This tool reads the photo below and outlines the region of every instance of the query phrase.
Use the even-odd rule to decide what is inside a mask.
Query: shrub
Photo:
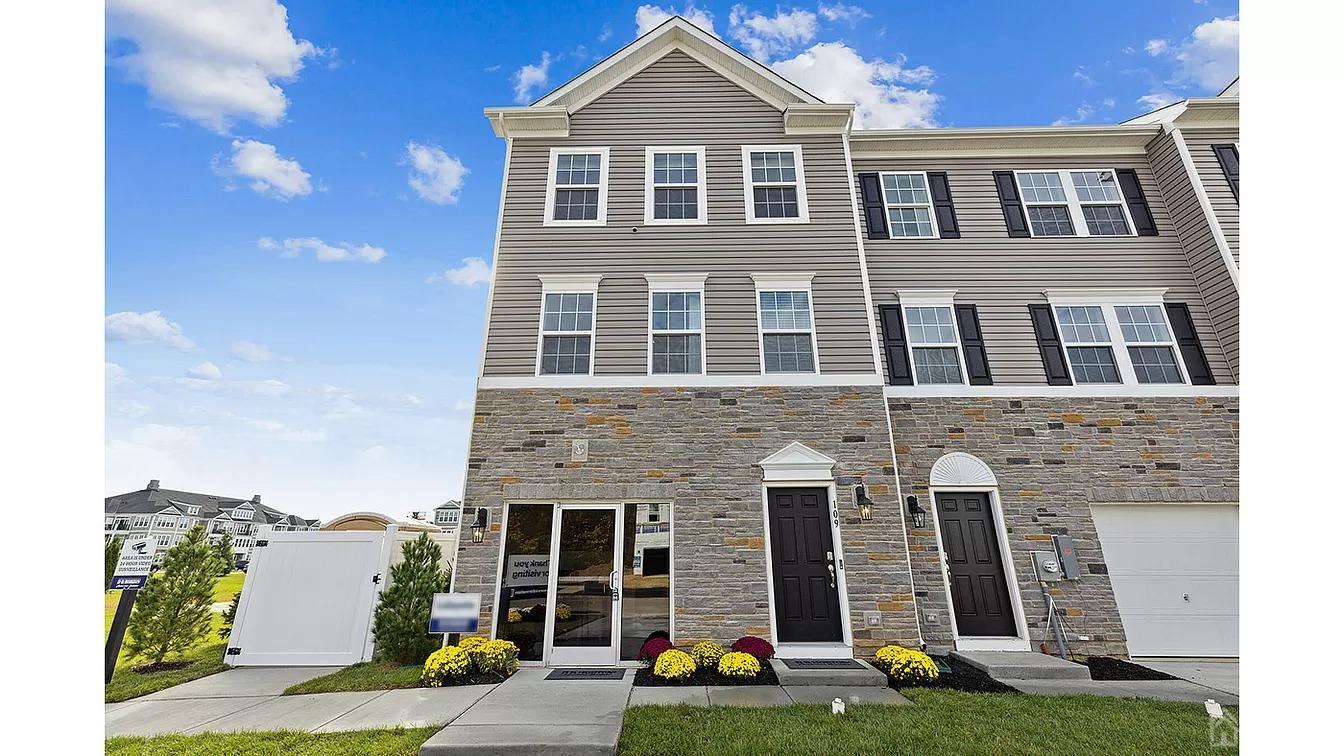
[[[491,640],[485,636],[476,635],[463,638],[455,645],[465,651],[469,651],[477,646]]]
[[[743,636],[733,643],[731,647],[733,651],[746,653],[762,661],[773,657],[775,652],[771,643],[762,638],[755,636]]]
[[[875,665],[898,683],[916,684],[935,680],[939,674],[937,666],[928,655],[920,651],[895,645],[887,645],[877,651],[875,657]]]
[[[667,638],[654,636],[644,642],[639,651],[637,656],[638,660],[653,663],[662,653],[674,649],[673,645]]]
[[[180,654],[193,646],[210,632],[214,586],[221,561],[217,552],[206,539],[204,528],[198,525],[191,528],[179,543],[166,551],[161,570],[151,576],[137,598],[127,631],[125,647],[130,656],[141,658],[152,664],[161,663],[168,654]]]
[[[471,668],[471,661],[468,652],[458,646],[446,646],[432,653],[425,662],[422,674],[422,682],[428,687],[442,687],[447,681],[460,679],[466,676]]]
[[[119,537],[114,537],[105,542],[105,574],[104,589],[107,589],[114,575],[116,567],[118,563],[123,539]]]
[[[448,574],[440,567],[441,547],[422,532],[416,539],[402,544],[403,561],[390,567],[390,585],[382,591],[374,617],[375,652],[379,660],[393,661],[405,665],[419,665],[442,644],[442,635],[428,633],[430,610],[434,594],[448,590]]]
[[[220,638],[227,640],[231,634],[239,606],[241,596],[241,592],[235,594],[229,606],[222,614],[222,622],[218,632]]]
[[[703,641],[692,646],[689,652],[699,668],[713,669],[717,667],[720,660],[728,651],[720,644],[710,641]]]
[[[658,655],[654,664],[653,673],[656,677],[677,681],[687,680],[693,675],[696,669],[695,659],[690,654],[674,649],[669,649]]]
[[[743,652],[731,652],[722,656],[717,666],[718,672],[726,677],[741,678],[753,678],[760,674],[762,670],[761,662],[755,657]]]
[[[557,604],[555,611],[555,616],[557,620],[569,620],[572,616],[572,610],[567,604]]]
[[[472,664],[479,673],[507,677],[517,670],[518,666],[519,648],[513,643],[506,640],[490,640],[477,644],[468,651]]]

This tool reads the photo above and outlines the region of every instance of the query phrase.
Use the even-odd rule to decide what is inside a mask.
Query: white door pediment
[[[835,460],[799,442],[793,442],[758,463],[764,471],[764,482],[787,481],[813,481],[833,479],[832,467],[836,464]]]

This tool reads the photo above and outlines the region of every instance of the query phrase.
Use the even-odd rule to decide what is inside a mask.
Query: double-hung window
[[[703,224],[707,222],[705,165],[704,147],[646,147],[646,160],[645,224]]]
[[[559,226],[580,226],[605,225],[609,148],[552,148],[549,162],[544,225]]]
[[[1015,173],[1029,225],[1033,237],[1105,236],[1131,236],[1133,226],[1113,169],[1087,169],[1067,171],[1019,171]]]
[[[748,223],[774,223],[807,222],[809,217],[804,176],[802,148],[799,144],[778,146],[743,146],[743,154],[746,219]]]
[[[1101,301],[1095,295],[1078,299],[1061,292],[1049,295],[1073,380],[1077,384],[1186,384],[1186,372],[1161,300],[1161,290],[1141,290],[1132,293],[1114,292],[1112,301]]]
[[[542,307],[538,350],[537,375],[591,375],[593,361],[597,288],[601,275],[567,274],[542,276]]]
[[[779,276],[759,274],[752,277],[756,280],[760,327],[763,373],[817,373],[816,345],[811,302],[810,275],[798,276]]]
[[[881,175],[883,195],[888,216],[890,235],[896,237],[934,238],[938,235],[935,223],[933,206],[926,174],[918,172],[914,173],[886,173]]]
[[[649,371],[650,375],[673,374],[705,374],[703,295],[705,276],[681,274],[646,274],[650,292],[650,320]]]
[[[954,290],[904,290],[898,292],[903,311],[906,333],[916,385],[965,383],[961,346],[953,309]]]

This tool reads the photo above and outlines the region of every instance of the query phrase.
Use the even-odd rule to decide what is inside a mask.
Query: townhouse
[[[250,562],[252,551],[271,532],[317,530],[320,522],[284,513],[262,504],[260,495],[242,499],[166,489],[155,478],[144,489],[105,498],[105,540],[120,538],[126,540],[152,536],[156,541],[156,563],[161,562],[163,553],[178,543],[192,526],[203,525],[210,541],[217,542],[227,533],[231,539],[236,562]]]
[[[505,146],[505,175],[466,478],[455,590],[482,594],[482,626],[519,644],[524,661],[554,665],[631,663],[650,632],[667,631],[678,644],[760,634],[786,657],[850,657],[890,642],[941,649],[1029,649],[1044,641],[1051,603],[1073,651],[1125,655],[1236,655],[1237,413],[1235,207],[1218,209],[1230,178],[1218,145],[1235,144],[1236,96],[1212,106],[1193,100],[1166,120],[1103,127],[870,131],[853,129],[853,104],[825,103],[681,18],[675,17],[528,107],[486,109]],[[1063,570],[1037,572],[1052,554]]]

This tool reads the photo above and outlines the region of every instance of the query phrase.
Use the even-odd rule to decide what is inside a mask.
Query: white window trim
[[[879,190],[881,194],[888,225],[888,235],[891,240],[914,239],[937,239],[941,237],[941,232],[932,198],[931,182],[926,171],[890,171],[879,174]],[[925,191],[929,199],[928,203],[903,204],[899,203],[894,204],[887,202],[885,183],[885,176],[899,176],[901,175],[918,175],[923,177],[925,184]],[[898,236],[889,231],[894,227],[891,212],[892,207],[907,208],[916,208],[923,207],[928,210],[931,224],[932,233],[927,236]]]
[[[649,225],[704,225],[708,223],[705,154],[705,146],[647,146],[645,152],[645,185],[644,224]],[[658,185],[664,188],[695,188],[697,192],[697,219],[654,219],[654,199],[655,195],[654,174],[654,156],[659,153],[694,153],[697,157],[697,180],[695,184],[668,184]]]
[[[646,273],[645,277],[648,284],[648,330],[646,375],[655,375],[652,369],[654,331],[653,326],[653,297],[655,293],[697,293],[700,297],[701,322],[698,331],[687,330],[679,331],[660,331],[657,335],[673,335],[697,333],[700,335],[701,369],[698,373],[674,373],[656,374],[660,376],[703,376],[707,374],[707,314],[704,289],[708,274],[691,274],[687,273],[667,274],[658,274]]]
[[[1060,342],[1065,352],[1064,357],[1074,386],[1190,387],[1190,375],[1165,308],[1165,288],[1141,288],[1137,289],[1099,289],[1047,290],[1045,293],[1051,307],[1051,313],[1059,329],[1057,308],[1064,306],[1100,306],[1111,341],[1106,346],[1110,348],[1121,379],[1121,383],[1078,383],[1067,351],[1069,346],[1103,346],[1099,343],[1086,343],[1070,344],[1064,341],[1061,328]],[[1167,346],[1171,349],[1182,379],[1181,383],[1140,383],[1128,352],[1129,342],[1125,341],[1115,309],[1118,306],[1157,306],[1171,337],[1168,342],[1134,342],[1135,346]]]
[[[802,145],[742,145],[742,157],[744,188],[745,222],[749,224],[788,224],[809,222],[809,213],[805,180]],[[795,218],[755,218],[753,192],[755,186],[752,181],[750,155],[754,151],[771,152],[792,152],[794,157],[796,177],[796,182],[762,182],[762,187],[796,186],[798,200],[799,216]]]
[[[546,194],[543,221],[543,226],[563,227],[586,226],[606,226],[608,182],[610,158],[610,147],[553,147],[550,151],[546,181]],[[554,211],[557,187],[556,174],[558,157],[565,154],[599,154],[601,159],[599,183],[596,187],[598,191],[598,216],[596,220],[554,220]],[[593,185],[565,185],[565,189],[592,189]]]
[[[598,288],[602,274],[548,274],[537,276],[542,285],[538,314],[538,331],[534,371],[534,376],[543,380],[576,375],[593,375],[594,368],[598,309]],[[590,336],[589,370],[584,374],[568,374],[544,375],[540,372],[544,340],[547,335],[562,335],[577,336],[586,335]],[[545,299],[548,294],[591,294],[593,299],[592,327],[587,331],[546,332],[545,327]]]
[[[957,290],[898,290],[897,295],[901,308],[902,322],[910,366],[911,375],[915,385],[932,385],[947,386],[966,385],[968,381],[967,368],[954,303],[954,298]],[[951,345],[915,345],[911,338],[907,307],[946,307],[951,313],[955,344]],[[916,348],[946,348],[952,346],[956,351],[961,379],[960,384],[937,383],[920,383],[915,365],[914,354]]]
[[[1027,223],[1028,230],[1033,238],[1125,238],[1137,236],[1136,229],[1123,194],[1119,187],[1117,170],[1112,167],[1078,167],[1054,169],[1026,169],[1014,171],[1014,178]],[[1060,179],[1074,233],[1072,236],[1037,236],[1031,228],[1031,219],[1027,208],[1034,206],[1059,206],[1059,202],[1050,202],[1028,201],[1022,190],[1021,174],[1056,173]],[[1072,181],[1071,172],[1109,172],[1116,183],[1116,187],[1120,194],[1119,202],[1081,202]],[[1098,235],[1094,237],[1088,231],[1082,209],[1083,205],[1112,205],[1119,204],[1127,224],[1128,233],[1123,235]]]
[[[820,356],[817,344],[817,327],[814,298],[811,283],[816,273],[751,273],[755,287],[754,295],[758,329],[758,351],[760,358],[760,374],[774,376],[801,375],[813,375],[820,374]],[[764,340],[766,333],[761,315],[760,293],[767,291],[773,292],[784,291],[806,291],[808,295],[808,309],[813,360],[813,371],[799,371],[767,373],[765,363]],[[797,333],[797,329],[772,329],[769,333]]]

